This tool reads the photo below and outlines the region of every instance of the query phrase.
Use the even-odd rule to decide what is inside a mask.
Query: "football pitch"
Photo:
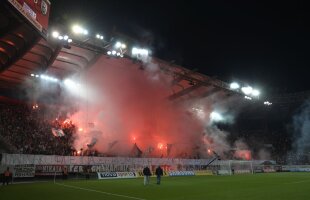
[[[192,200],[216,200],[286,200],[291,199],[306,200],[310,200],[310,173],[275,173],[247,175],[219,176],[203,176],[181,177],[162,177],[162,185],[156,185],[156,178],[151,178],[151,184],[144,187],[142,178],[133,179],[103,180],[85,180],[48,182],[32,183],[16,184],[0,187],[0,195],[1,199],[28,200],[54,200],[58,199],[71,200],[152,200],[177,200],[181,199]]]

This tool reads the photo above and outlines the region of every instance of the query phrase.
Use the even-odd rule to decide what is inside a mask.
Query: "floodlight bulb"
[[[230,89],[238,89],[240,87],[238,83],[234,82],[230,84]]]
[[[115,46],[116,48],[120,48],[122,46],[121,42],[116,42]]]
[[[52,37],[54,38],[58,38],[59,34],[59,32],[55,31],[52,32]]]

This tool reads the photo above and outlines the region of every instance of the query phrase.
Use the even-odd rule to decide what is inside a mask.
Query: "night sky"
[[[51,15],[51,21],[64,23],[75,22],[82,22],[92,32],[100,32],[104,34],[110,32],[114,26],[118,30],[133,37],[138,37],[148,36],[153,38],[153,54],[168,61],[172,61],[185,67],[228,82],[236,80],[244,82],[260,89],[264,93],[270,95],[276,93],[296,92],[310,89],[308,68],[310,64],[310,28],[308,7],[305,1],[298,0],[292,1],[238,1],[234,0],[220,1],[150,1],[132,0],[128,1],[84,0],[52,0]]]

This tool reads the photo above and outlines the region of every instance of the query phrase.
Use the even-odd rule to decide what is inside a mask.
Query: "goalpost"
[[[253,163],[252,161],[236,160],[218,160],[211,164],[216,168],[217,168],[217,174],[220,175],[229,175],[238,174],[253,173]]]

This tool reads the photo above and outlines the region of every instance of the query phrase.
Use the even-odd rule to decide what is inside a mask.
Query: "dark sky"
[[[310,66],[310,38],[309,8],[305,1],[298,0],[292,1],[266,1],[260,0],[228,1],[156,1],[126,0],[122,1],[116,0],[111,1],[101,0],[77,0],[73,1],[67,0],[52,0],[51,20],[79,21],[87,25],[92,32],[100,31],[104,33],[111,31],[112,27],[116,26],[118,30],[130,35],[138,36],[149,34],[154,37],[154,55],[167,60],[174,60],[179,64],[190,69],[196,68],[199,72],[216,77],[227,82],[239,80],[259,88],[267,94],[274,93],[295,92],[310,89],[307,66]]]

